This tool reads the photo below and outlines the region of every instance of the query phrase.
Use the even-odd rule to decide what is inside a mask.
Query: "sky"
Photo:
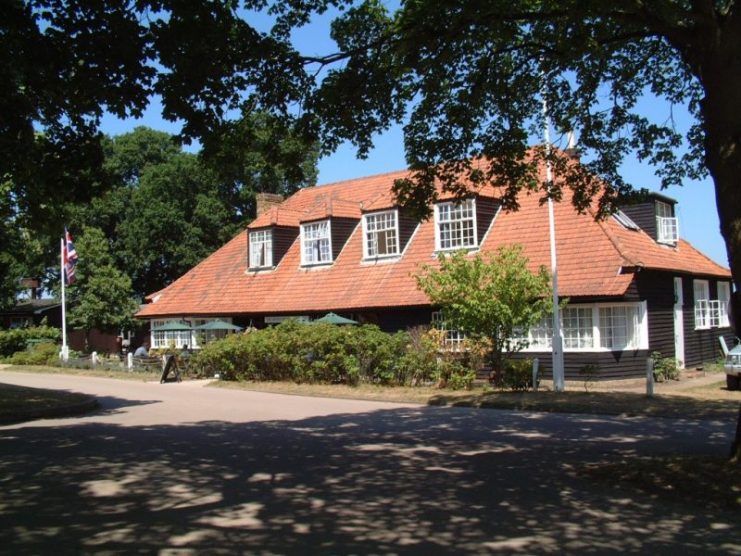
[[[675,199],[680,236],[716,262],[728,267],[725,245],[720,234],[713,184],[709,178],[701,181],[688,181],[681,187],[673,187],[663,190],[659,188],[660,181],[650,166],[628,158],[620,169],[624,179],[638,188],[644,187]],[[340,146],[332,155],[323,157],[319,162],[318,185],[393,171],[406,168],[402,129],[397,126],[375,138],[374,148],[364,160],[357,159],[354,148],[348,144]],[[163,119],[157,98],[153,100],[141,119],[120,120],[108,114],[102,121],[102,131],[110,136],[128,132],[141,125],[174,134],[180,132],[180,125]],[[337,50],[327,34],[327,26],[332,13],[293,33],[294,44],[303,52],[311,54],[324,54]],[[679,129],[688,129],[691,121],[684,107],[670,106],[660,99],[646,98],[640,106],[640,111],[659,121],[672,117]],[[268,30],[269,20],[259,21],[250,15],[250,23]],[[198,146],[194,145],[187,150],[197,150]]]

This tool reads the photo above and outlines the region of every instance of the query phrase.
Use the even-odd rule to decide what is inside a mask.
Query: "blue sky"
[[[629,159],[623,164],[622,171],[624,178],[635,186],[661,192],[678,201],[677,210],[681,236],[718,263],[728,266],[725,245],[720,234],[712,181],[708,179],[700,181],[687,181],[684,186],[660,190],[659,181],[652,168],[633,159]],[[398,126],[375,138],[375,147],[365,160],[357,160],[352,145],[342,145],[333,155],[322,158],[319,162],[319,184],[329,183],[402,169],[406,167],[402,131]],[[160,106],[155,100],[140,120],[131,119],[123,121],[111,116],[103,118],[102,131],[111,135],[128,132],[138,125],[142,125],[175,134],[181,130],[179,124],[166,121],[161,116]],[[294,44],[303,52],[311,54],[325,54],[337,50],[327,34],[327,23],[332,14],[327,14],[310,25],[293,33]],[[654,120],[662,121],[672,116],[679,129],[688,129],[691,120],[682,107],[672,107],[660,99],[646,99],[639,108]],[[253,13],[250,17],[250,23],[266,30],[269,26],[269,19],[257,20]]]

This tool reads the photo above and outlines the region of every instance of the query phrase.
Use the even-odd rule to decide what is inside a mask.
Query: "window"
[[[628,229],[635,230],[640,230],[636,223],[631,219],[623,212],[620,209],[613,214],[614,218],[624,227]]]
[[[695,304],[694,308],[695,322],[695,329],[705,329],[730,326],[728,314],[728,309],[730,301],[731,290],[729,282],[717,282],[717,300],[710,299],[708,280],[694,280],[693,283]]]
[[[363,216],[364,230],[364,258],[370,258],[397,255],[399,252],[399,247],[397,227],[397,214],[396,210],[373,214],[367,214]]]
[[[706,329],[711,327],[709,291],[709,282],[706,280],[694,280],[693,284],[695,305],[694,309],[695,315],[695,329]]]
[[[440,203],[435,206],[436,220],[436,249],[441,250],[457,249],[477,246],[475,208],[475,199],[468,199],[458,203]]]
[[[301,225],[302,257],[302,264],[307,265],[330,263],[332,261],[330,231],[330,222],[325,220],[320,222]]]
[[[562,332],[564,343],[564,349],[583,349],[593,347],[593,316],[591,307],[566,307],[562,313]]]
[[[726,282],[717,282],[718,293],[719,315],[719,327],[727,327],[731,325],[728,317],[728,312],[731,299],[731,290],[730,283]]]
[[[433,327],[437,329],[445,332],[445,336],[443,340],[443,348],[447,351],[459,352],[464,351],[465,335],[457,330],[448,328],[443,318],[441,311],[436,311],[432,313],[431,323]]]
[[[676,243],[678,240],[678,223],[673,214],[673,209],[671,204],[656,200],[657,237],[657,241],[664,243]]]
[[[182,321],[164,320],[153,320],[151,323],[152,328],[151,345],[152,348],[167,348],[173,346],[176,348],[182,348],[186,345],[193,347],[191,330],[185,329],[189,324]],[[184,330],[158,330],[156,328],[171,324],[183,325]]]
[[[562,334],[565,351],[615,351],[633,349],[648,349],[648,332],[646,314],[646,302],[638,303],[602,304],[571,306],[562,309]],[[528,345],[525,351],[550,351],[552,344],[552,315],[543,319],[528,331],[527,337]]]
[[[263,230],[249,233],[249,267],[254,268],[269,267],[273,265],[272,248],[272,230]]]
[[[610,306],[599,308],[599,327],[600,347],[612,350],[636,349],[640,344],[639,329],[639,322],[640,314],[636,306]]]

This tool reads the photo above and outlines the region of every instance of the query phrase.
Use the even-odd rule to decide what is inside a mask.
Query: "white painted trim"
[[[673,309],[674,340],[675,358],[676,363],[679,368],[684,368],[685,354],[684,322],[683,281],[682,277],[674,277],[674,291],[675,301]]]

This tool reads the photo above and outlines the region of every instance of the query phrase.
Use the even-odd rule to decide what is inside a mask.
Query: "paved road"
[[[10,554],[87,553],[197,554],[485,554],[489,553],[592,554],[618,553],[741,554],[738,515],[657,500],[617,484],[596,483],[578,472],[583,463],[668,453],[725,454],[734,423],[536,414],[295,397],[207,388],[198,383],[156,384],[77,377],[0,372],[0,382],[73,390],[98,395],[103,408],[94,414],[77,418],[37,421],[0,428],[0,552]]]

